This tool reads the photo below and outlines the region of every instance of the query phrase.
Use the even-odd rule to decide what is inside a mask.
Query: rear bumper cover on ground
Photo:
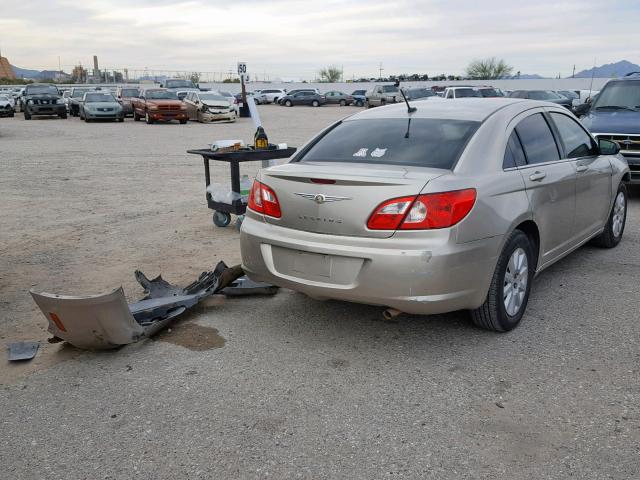
[[[329,298],[389,307],[413,314],[434,314],[463,309],[478,308],[485,300],[500,250],[502,238],[496,237],[460,244],[455,242],[455,230],[449,229],[422,235],[418,232],[405,232],[386,238],[348,237],[307,232],[281,227],[247,216],[242,224],[241,245],[243,268],[251,278],[295,290],[317,298]]]

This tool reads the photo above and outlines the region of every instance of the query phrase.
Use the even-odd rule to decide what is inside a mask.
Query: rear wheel
[[[483,305],[477,309],[471,311],[472,320],[476,326],[498,332],[510,331],[518,325],[526,309],[531,288],[535,266],[533,246],[526,234],[519,230],[515,230],[509,237],[498,260],[486,299]]]
[[[318,107],[320,105],[318,101],[317,100],[313,100],[311,105],[314,107]]]
[[[342,99],[342,101],[341,99],[339,103],[340,105],[341,106],[346,106],[347,104],[346,100]]]
[[[285,106],[290,107],[294,106],[293,105],[291,101],[290,100],[286,100],[285,102]]]
[[[24,109],[24,119],[27,120],[31,120],[31,115],[29,111],[28,113],[28,109]]]
[[[612,248],[618,245],[622,238],[626,222],[627,208],[627,190],[625,184],[621,183],[618,188],[616,196],[608,220],[602,233],[598,237],[594,238],[593,243],[598,246],[606,248]]]
[[[146,112],[145,115],[145,120],[147,124],[153,124],[154,122],[152,118],[150,116],[148,112]]]

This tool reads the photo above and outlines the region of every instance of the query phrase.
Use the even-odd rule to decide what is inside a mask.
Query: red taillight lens
[[[369,219],[367,227],[373,230],[407,230],[434,229],[451,227],[461,221],[473,208],[476,198],[476,189],[471,189],[461,190],[392,199],[382,203],[374,212]]]
[[[278,199],[274,191],[269,187],[257,181],[254,181],[249,195],[248,204],[248,208],[256,212],[276,218],[281,218],[281,211]]]
[[[415,196],[409,196],[388,200],[379,205],[369,219],[367,223],[367,228],[374,230],[395,230],[398,228],[415,199]]]

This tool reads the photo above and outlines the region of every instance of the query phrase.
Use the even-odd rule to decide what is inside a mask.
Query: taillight
[[[459,223],[472,209],[476,199],[476,189],[471,189],[461,190],[397,198],[385,201],[377,207],[368,220],[367,227],[372,230],[413,230],[447,228]]]
[[[274,191],[269,187],[255,180],[253,183],[248,200],[248,208],[256,212],[276,218],[281,218],[281,211],[278,199]]]

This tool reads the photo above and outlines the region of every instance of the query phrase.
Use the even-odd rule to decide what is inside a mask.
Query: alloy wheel
[[[615,238],[620,236],[622,232],[624,225],[626,206],[626,201],[625,196],[623,192],[619,192],[616,198],[614,205],[613,215],[612,222],[612,232]]]
[[[504,278],[503,291],[503,300],[505,309],[508,315],[513,316],[517,315],[523,304],[527,289],[528,279],[528,261],[526,253],[523,248],[517,248],[512,254],[508,263]]]

